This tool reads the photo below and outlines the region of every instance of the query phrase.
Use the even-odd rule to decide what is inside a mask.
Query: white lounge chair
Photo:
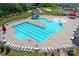
[[[62,48],[67,49],[65,45],[62,46],[64,47]]]
[[[45,52],[44,47],[41,48],[42,52]]]
[[[21,51],[22,47],[20,46],[18,49],[18,51]]]
[[[14,45],[13,48],[14,50],[16,47],[16,45]]]
[[[45,52],[49,52],[47,48],[45,46],[44,48]]]
[[[68,46],[67,45],[63,45],[63,47],[66,51],[68,48]]]
[[[26,51],[29,52],[29,49],[27,47]]]
[[[68,48],[72,48],[70,47],[72,46],[67,44]]]
[[[51,52],[53,51],[49,48],[51,47],[47,47],[48,51]]]
[[[52,47],[50,47],[51,51],[54,52],[54,48]]]
[[[66,45],[65,45],[67,49],[70,48]]]
[[[31,52],[33,50],[33,46],[32,48],[31,46],[29,51]]]
[[[16,50],[18,46],[19,45],[15,45],[15,48],[14,49]]]
[[[23,51],[25,52],[27,47],[24,47]]]
[[[11,49],[12,45],[12,44],[10,44],[9,46]]]
[[[29,52],[30,48],[31,47],[27,47],[27,51]]]
[[[26,53],[27,51],[27,46],[25,49]]]
[[[15,47],[14,43],[12,49],[16,48]]]
[[[12,49],[14,47],[14,43],[13,45],[12,43],[10,48]]]
[[[16,50],[18,51],[20,47],[19,45]]]
[[[24,47],[23,45],[21,48],[21,51],[23,51]]]

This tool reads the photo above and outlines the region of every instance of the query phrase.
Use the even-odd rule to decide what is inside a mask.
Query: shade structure
[[[74,16],[78,15],[74,12],[70,12],[69,14],[68,12],[68,16]]]
[[[5,32],[6,30],[6,28],[3,24],[2,29],[2,31]]]

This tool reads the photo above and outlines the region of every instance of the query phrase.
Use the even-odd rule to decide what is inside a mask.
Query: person
[[[29,42],[31,41],[30,39]]]
[[[60,23],[58,24],[62,26],[62,23]]]

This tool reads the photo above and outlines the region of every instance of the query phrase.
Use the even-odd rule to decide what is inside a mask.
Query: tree
[[[0,17],[2,17],[4,13],[3,10],[0,10]]]
[[[27,11],[27,9],[26,4],[22,4],[14,3],[2,3],[4,4],[0,4],[0,17],[4,17],[2,16],[7,17],[7,15],[9,15],[13,13],[21,13],[23,11]]]
[[[40,2],[39,7],[47,7],[47,3],[41,3]]]
[[[28,6],[24,3],[20,4],[20,5],[23,11],[27,11],[29,7],[26,7]]]

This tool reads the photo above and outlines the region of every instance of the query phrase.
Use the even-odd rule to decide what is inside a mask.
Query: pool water
[[[19,31],[17,31],[14,33],[14,37],[18,40],[22,40],[23,38],[23,40],[29,38],[29,36],[28,36],[23,33]]]
[[[39,22],[43,22],[45,25],[45,27],[41,27],[34,24],[28,22],[24,22],[20,24],[14,26],[11,28],[13,28],[17,31],[12,35],[18,40],[25,40],[29,38],[32,38],[38,42],[42,42],[46,40],[50,35],[56,33],[54,32],[58,32],[62,30],[63,26],[59,25],[59,23],[53,21],[49,22],[45,19],[44,18],[40,18],[36,20]]]

